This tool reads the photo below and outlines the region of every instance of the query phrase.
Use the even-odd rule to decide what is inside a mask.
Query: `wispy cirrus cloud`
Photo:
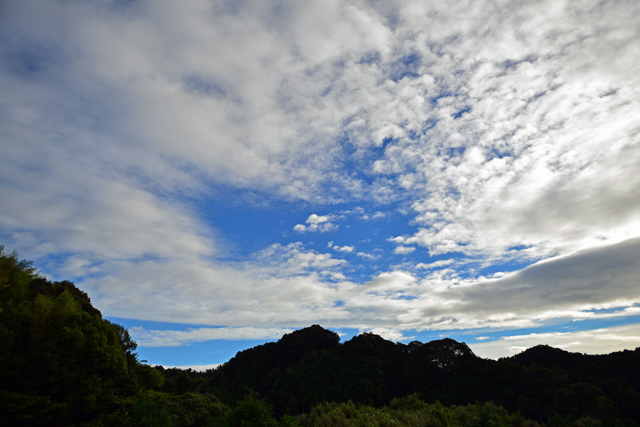
[[[415,266],[418,269],[434,269],[447,266],[453,264],[455,261],[451,259],[447,259],[449,260],[441,260],[430,263],[424,264],[426,263],[420,263]]]

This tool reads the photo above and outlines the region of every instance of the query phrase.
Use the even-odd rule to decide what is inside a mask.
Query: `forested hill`
[[[535,347],[515,356],[497,361],[476,357],[466,344],[447,339],[429,342],[394,343],[367,332],[341,344],[338,334],[316,325],[283,336],[280,340],[243,351],[217,369],[205,372],[151,367],[137,360],[136,347],[127,330],[102,318],[101,313],[93,307],[87,294],[68,281],[52,282],[41,277],[29,261],[19,261],[17,253],[6,254],[0,245],[0,421],[7,426],[311,426],[401,425],[439,427],[535,427],[540,423],[561,427],[632,427],[640,425],[640,349],[592,357],[543,346]]]
[[[394,398],[419,393],[427,402],[439,401],[446,405],[465,405],[470,403],[492,401],[512,411],[520,411],[526,416],[543,422],[556,414],[576,419],[587,416],[598,419],[622,417],[640,421],[640,349],[596,356],[569,352],[546,346],[537,346],[515,356],[496,361],[477,357],[466,344],[447,339],[429,342],[393,343],[371,333],[361,334],[340,345],[337,334],[315,325],[284,336],[280,341],[245,350],[216,370],[202,374],[209,390],[230,402],[241,398],[246,386],[256,391],[274,406],[277,413],[304,413],[322,401],[352,401],[374,406],[382,406]]]

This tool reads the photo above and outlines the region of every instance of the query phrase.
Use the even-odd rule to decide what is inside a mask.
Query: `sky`
[[[51,280],[70,280],[87,293],[105,317],[128,328],[144,361],[165,366],[209,367],[227,361],[237,352],[315,323],[337,332],[343,341],[365,331],[404,343],[450,337],[467,343],[479,357],[506,357],[539,343],[596,355],[640,346],[640,1],[550,1],[205,0],[8,0],[0,3],[0,244],[30,260]]]

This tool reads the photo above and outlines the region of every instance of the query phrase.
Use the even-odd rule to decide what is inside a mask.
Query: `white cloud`
[[[362,285],[359,290],[369,293],[373,292],[375,293],[397,291],[405,291],[415,287],[416,279],[409,273],[401,271],[395,271],[393,272],[381,273],[369,282]]]
[[[20,175],[20,185],[0,185],[0,197],[13,203],[5,203],[0,206],[0,232],[9,236],[7,244],[20,249],[28,247],[37,258],[49,255],[74,254],[61,269],[60,274],[75,276],[82,271],[82,266],[111,259],[160,257],[177,259],[214,255],[217,251],[212,230],[200,223],[191,210],[173,202],[173,196],[161,197],[143,188],[137,188],[133,179],[114,176],[108,167],[97,159],[88,159],[81,163],[47,148],[36,149],[29,140],[19,151],[25,156],[19,161],[3,163],[0,174],[7,178]],[[30,160],[37,166],[40,155],[48,158],[45,171],[38,167],[22,169]],[[107,150],[105,156],[112,154]]]
[[[478,356],[496,359],[502,357],[507,357],[525,350],[536,345],[544,344],[570,351],[588,354],[604,354],[640,346],[640,324],[622,326],[573,332],[536,333],[526,335],[506,336],[494,341],[468,345]]]
[[[375,5],[313,2],[305,6],[286,4],[290,19],[284,20],[260,2],[250,2],[232,12],[219,5],[174,6],[169,2],[140,3],[133,6],[76,8],[70,5],[38,2],[38,7],[9,6],[3,31],[12,34],[16,49],[46,41],[49,51],[69,58],[58,62],[36,50],[3,71],[5,118],[6,163],[10,165],[25,157],[18,149],[26,143],[33,165],[47,166],[48,155],[35,156],[44,140],[57,159],[82,151],[85,161],[102,163],[100,175],[135,175],[139,180],[122,180],[135,191],[142,187],[152,195],[169,191],[202,191],[211,181],[273,192],[281,196],[324,203],[371,196],[371,200],[411,199],[421,228],[405,243],[425,245],[435,254],[457,251],[507,256],[513,246],[528,247],[517,255],[535,259],[588,247],[604,237],[616,242],[640,234],[637,162],[638,61],[634,19],[637,4],[613,3],[605,12],[585,4],[572,4],[548,17],[539,1],[497,12],[483,7],[465,9],[455,4],[409,2],[380,9]],[[340,167],[347,156],[363,170],[380,174],[370,185]],[[297,232],[330,230],[317,214],[307,225],[296,225]],[[355,150],[351,155],[337,142],[345,133]],[[14,217],[33,206],[7,208]],[[43,166],[41,180],[58,176]],[[98,185],[90,184],[88,191],[97,195]],[[65,193],[56,188],[54,199]]]
[[[329,221],[329,216],[319,216],[316,214],[311,214],[305,222],[311,224],[321,224]]]
[[[131,312],[138,319],[207,325],[227,325],[231,327],[253,327],[257,325],[276,327],[303,327],[315,323],[326,325],[335,320],[350,317],[346,311],[333,308],[335,301],[339,300],[345,289],[353,286],[348,282],[331,280],[343,262],[316,254],[299,252],[277,261],[277,254],[270,260],[263,259],[232,268],[219,265],[212,266],[200,261],[182,261],[168,262],[148,261],[136,263],[114,263],[104,267],[101,275],[85,279],[77,285],[89,293],[95,306],[106,315],[117,317],[131,317]]]
[[[312,251],[308,251],[304,249],[304,245],[300,242],[296,242],[285,246],[278,244],[274,244],[256,254],[254,258],[254,262],[246,263],[245,268],[255,271],[260,271],[265,268],[269,275],[274,273],[273,270],[285,268],[285,271],[278,272],[278,275],[288,275],[299,274],[303,272],[316,271],[326,271],[346,265],[347,261],[332,258],[330,254],[323,254]]]
[[[580,341],[575,341],[565,344],[560,344],[556,346],[559,348],[565,350],[568,348],[575,347],[579,347],[583,345]],[[639,337],[636,338],[640,338],[640,335]]]
[[[370,254],[362,252],[357,252],[356,255],[364,259],[373,260],[377,258],[375,255]]]
[[[404,255],[409,254],[415,251],[415,247],[408,247],[400,245],[401,246],[397,246],[394,250],[394,253]]]
[[[440,269],[422,280],[405,271],[391,271],[378,274],[370,281],[358,284],[345,279],[342,270],[349,267],[344,260],[333,259],[330,255],[305,250],[302,244],[274,245],[256,256],[254,260],[231,267],[209,265],[201,261],[118,263],[103,266],[101,273],[78,284],[89,292],[96,307],[109,316],[125,317],[134,312],[140,319],[236,327],[267,326],[275,328],[302,327],[317,323],[327,327],[350,327],[360,329],[386,328],[398,331],[537,327],[552,319],[600,319],[640,314],[640,295],[634,281],[639,269],[635,257],[639,240],[634,240],[604,248],[583,252],[538,264],[500,279],[460,279],[454,274],[440,274]],[[576,338],[560,344],[567,344],[583,340]]]
[[[422,228],[403,242],[424,245],[433,254],[460,252],[508,257],[512,247],[527,247],[518,254],[529,260],[597,245],[600,237],[613,242],[636,236],[640,229],[640,204],[630,195],[637,184],[635,177],[621,179],[637,167],[638,134],[628,115],[640,107],[631,97],[637,91],[639,80],[622,70],[621,77],[632,90],[621,92],[613,74],[603,72],[610,55],[585,58],[584,51],[605,52],[607,37],[594,37],[588,42],[555,57],[534,50],[536,46],[558,52],[560,45],[523,44],[515,39],[504,38],[501,46],[511,46],[510,52],[521,52],[518,58],[509,59],[508,53],[489,52],[489,43],[474,54],[468,49],[478,49],[477,40],[470,46],[462,36],[460,45],[448,47],[449,52],[460,55],[458,65],[465,68],[464,58],[473,58],[474,68],[468,68],[468,82],[449,80],[457,96],[439,99],[441,116],[428,136],[432,149],[420,149],[417,142],[405,141],[402,147],[387,151],[387,159],[378,161],[380,173],[400,174],[400,181],[406,176],[425,193],[412,205]],[[591,26],[566,26],[566,37],[575,41],[594,31],[627,34],[631,21],[621,18],[624,8],[615,8],[598,25],[594,24],[600,12],[581,5],[579,11],[569,7],[563,11],[564,22],[574,22],[578,13],[585,13],[593,19]],[[509,19],[500,24],[487,17],[493,31],[511,31]],[[530,8],[516,11],[517,19],[536,21]],[[524,36],[530,38],[555,28],[548,24]],[[457,118],[443,116],[465,109],[465,114]],[[637,70],[640,62],[632,61],[626,65]],[[597,148],[611,145],[604,153]]]
[[[310,232],[325,232],[337,230],[338,226],[331,222],[336,217],[329,215],[319,216],[316,214],[311,214],[305,222],[310,225],[306,226],[301,224],[297,224],[293,230],[299,233]]]
[[[372,214],[367,213],[364,208],[358,206],[352,209],[339,211],[343,215],[358,215],[359,219],[366,220],[375,220],[383,218],[387,216],[387,213],[379,211],[377,211]]]
[[[383,212],[377,211],[375,213],[371,215],[364,213],[361,215],[361,219],[368,220],[375,220],[383,218],[387,216],[387,214]]]
[[[342,247],[335,245],[337,246],[333,246],[333,249],[340,252],[344,252],[349,253],[354,252],[355,248],[354,246],[342,246]]]
[[[411,337],[405,337],[402,332],[397,330],[386,328],[373,328],[369,330],[360,330],[360,333],[369,332],[388,340],[398,342],[413,338]]]
[[[276,340],[281,338],[284,334],[294,332],[290,329],[276,328],[262,328],[250,327],[228,328],[204,328],[190,329],[185,331],[167,330],[150,330],[140,327],[132,327],[129,330],[133,339],[141,346],[148,347],[173,347],[214,340]]]
[[[452,258],[447,260],[441,260],[426,264],[424,263],[418,263],[416,266],[417,269],[433,269],[450,265],[455,262]]]
[[[637,288],[635,278],[640,272],[634,257],[640,246],[640,238],[605,247],[582,251],[571,255],[537,263],[525,269],[497,279],[469,279],[429,277],[423,280],[421,288],[426,293],[420,300],[421,308],[401,316],[406,323],[412,322],[428,329],[457,329],[479,327],[536,327],[552,319],[590,319],[627,316],[640,311],[637,305],[640,301],[640,292]],[[593,311],[602,308],[616,309],[610,312]]]

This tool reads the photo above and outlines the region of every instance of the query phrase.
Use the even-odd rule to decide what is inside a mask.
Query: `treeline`
[[[230,405],[242,398],[244,389],[248,387],[259,392],[274,409],[277,415],[309,413],[316,405],[325,401],[344,402],[349,401],[374,407],[388,405],[394,399],[416,393],[427,402],[440,402],[446,406],[493,402],[511,412],[517,412],[540,423],[560,422],[569,423],[583,419],[598,420],[608,425],[619,423],[636,426],[640,419],[640,349],[596,356],[572,353],[546,346],[537,346],[510,358],[492,360],[476,357],[466,344],[447,339],[426,343],[414,342],[409,344],[393,343],[373,334],[361,334],[342,344],[336,334],[315,325],[284,336],[281,340],[243,351],[218,369],[204,373],[171,373],[178,376],[190,375],[203,381],[199,389],[217,395]]]
[[[496,361],[477,358],[465,344],[448,339],[425,343],[396,344],[373,334],[363,334],[341,344],[338,335],[317,325],[285,335],[281,340],[244,351],[217,369],[205,372],[151,367],[137,360],[136,345],[125,328],[103,319],[86,294],[67,281],[51,282],[40,276],[30,261],[20,261],[16,252],[8,254],[0,245],[0,419],[5,426],[335,426],[535,427],[539,424],[564,427],[637,426],[640,421],[640,349],[601,356],[588,356],[540,346],[510,358]]]

